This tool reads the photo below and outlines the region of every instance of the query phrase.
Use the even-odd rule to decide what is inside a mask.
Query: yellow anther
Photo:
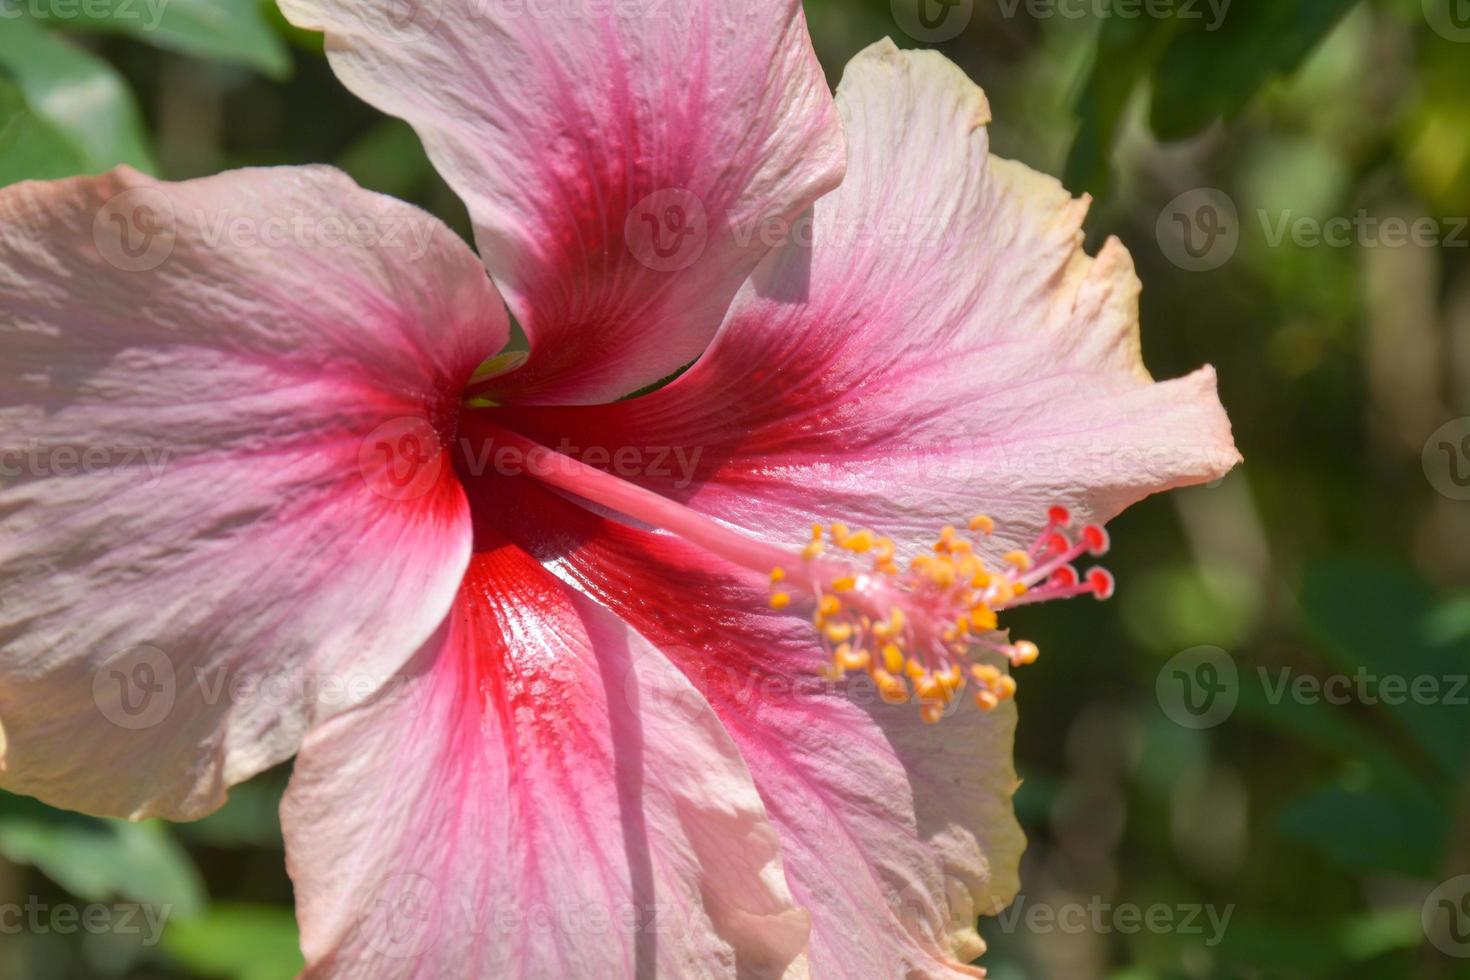
[[[862,649],[853,650],[845,643],[837,652],[837,663],[842,667],[848,670],[866,670],[870,666],[871,660],[869,653]]]
[[[973,575],[970,581],[972,587],[978,589],[984,589],[989,587],[992,582],[992,576],[990,572],[980,567]]]
[[[987,688],[983,688],[976,691],[974,698],[975,702],[982,710],[989,711],[995,709],[998,705],[1000,700],[995,693]]]
[[[970,610],[969,617],[971,629],[979,634],[995,630],[998,626],[998,615],[989,607],[981,603]]]
[[[882,563],[891,561],[894,555],[896,546],[891,539],[885,537],[877,539],[875,544],[877,560]]]
[[[776,592],[770,598],[770,604],[772,608],[778,610],[783,609],[789,606],[791,602],[791,597],[788,593],[782,592]]]
[[[822,540],[824,534],[824,530],[820,524],[814,524],[811,525],[811,539],[814,543]]]
[[[901,704],[908,700],[908,689],[900,679],[884,670],[879,669],[873,671],[871,675],[881,697],[886,703]]]
[[[1011,656],[1011,662],[1015,665],[1025,665],[1033,663],[1038,659],[1040,651],[1036,644],[1024,640],[1013,644],[1013,652]]]
[[[1014,697],[1017,689],[1017,683],[1014,678],[1008,675],[1002,675],[992,688],[995,694],[1002,700],[1008,700]]]
[[[775,583],[785,580],[787,574],[784,568],[780,567],[774,567],[770,574],[770,582]]]
[[[956,529],[952,526],[947,525],[942,529],[939,537],[933,545],[933,550],[938,553],[943,554],[949,552],[955,544]]]
[[[821,555],[824,549],[823,544],[819,539],[815,539],[803,548],[801,553],[803,558],[809,560],[813,559]]]
[[[954,565],[946,560],[934,562],[929,570],[931,580],[938,588],[945,589],[951,588],[956,580],[956,573]]]
[[[904,672],[910,679],[917,680],[925,676],[927,671],[923,664],[916,660],[911,659],[905,664]]]
[[[888,672],[896,675],[903,671],[905,659],[902,649],[895,643],[886,643],[882,649],[883,665]]]
[[[849,550],[858,553],[863,553],[872,549],[874,545],[874,534],[869,530],[861,530],[847,536],[844,543]]]
[[[1013,566],[1018,570],[1024,572],[1029,570],[1032,564],[1032,560],[1028,554],[1018,550],[1009,552],[1003,556],[1003,561]]]
[[[842,606],[840,601],[837,597],[830,594],[823,594],[818,604],[818,610],[821,615],[826,616],[832,616],[840,612]]]
[[[992,665],[986,664],[973,664],[970,669],[971,675],[977,683],[983,687],[989,687],[996,683],[1002,675],[1000,671]]]
[[[905,615],[899,607],[895,606],[890,609],[889,625],[894,632],[896,634],[902,631],[906,622]]]
[[[927,703],[920,706],[920,715],[923,722],[930,724],[936,724],[943,720],[945,706],[941,703]]]
[[[834,542],[841,546],[845,545],[849,530],[846,525],[839,523],[833,523],[830,530],[831,536]]]
[[[947,694],[942,684],[932,676],[925,675],[915,679],[915,692],[919,699],[926,702],[945,701]]]
[[[853,631],[852,626],[847,623],[837,622],[826,625],[825,635],[831,642],[840,644],[852,638]]]
[[[832,585],[832,589],[837,592],[849,591],[855,588],[857,583],[855,576],[843,576],[833,580]]]
[[[993,519],[986,515],[981,514],[971,518],[968,525],[971,530],[987,535],[993,533],[995,525]]]

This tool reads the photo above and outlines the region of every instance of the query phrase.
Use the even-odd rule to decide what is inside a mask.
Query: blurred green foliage
[[[1470,671],[1470,504],[1438,492],[1420,454],[1437,425],[1470,412],[1470,249],[1454,242],[1392,248],[1361,233],[1341,248],[1275,230],[1352,215],[1431,217],[1446,236],[1470,210],[1470,43],[1453,29],[1456,0],[1234,0],[1217,19],[1203,2],[1169,0],[1170,16],[1125,16],[1128,0],[977,0],[961,31],[939,47],[986,87],[994,106],[993,145],[1097,198],[1088,236],[1119,235],[1131,248],[1145,283],[1144,350],[1161,378],[1214,362],[1248,465],[1216,487],[1198,488],[1136,507],[1114,524],[1119,601],[1029,612],[1018,624],[1048,651],[1023,684],[1018,766],[1026,780],[1018,805],[1031,837],[1018,916],[985,924],[994,978],[1386,978],[1470,976],[1467,963],[1429,943],[1420,913],[1436,884],[1470,871],[1470,711],[1453,682]],[[0,184],[102,170],[122,162],[175,179],[242,165],[335,162],[365,185],[420,203],[467,233],[464,209],[433,172],[412,130],[359,104],[330,75],[318,39],[286,27],[272,7],[252,0],[171,0],[122,18],[118,0],[80,10],[65,0],[0,0]],[[0,936],[0,977],[193,977],[274,980],[300,968],[275,808],[288,774],[278,769],[234,790],[225,809],[193,825],[126,824],[59,813],[29,800],[0,796],[0,903],[145,903],[170,910],[158,942],[119,930],[63,935],[50,928]],[[1237,209],[1239,246],[1217,269],[1191,273],[1170,261],[1162,216],[1181,193],[1214,187]],[[1182,725],[1158,692],[1176,655],[1202,645],[1222,649],[1237,673],[1229,716],[1211,728]],[[834,83],[851,54],[886,34],[907,45],[889,0],[808,0],[814,41]],[[1035,908],[1097,912],[1081,930],[1038,925],[1024,913]],[[1113,914],[1120,907],[1174,912],[1172,926],[1129,930]],[[1440,684],[1430,698],[1385,698],[1389,678]],[[1183,928],[1178,913],[1191,909],[1229,917],[1219,934]]]

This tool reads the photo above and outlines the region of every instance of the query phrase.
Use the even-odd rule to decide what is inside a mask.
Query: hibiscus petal
[[[438,628],[469,557],[472,535],[464,494],[437,442],[475,365],[506,342],[505,310],[471,250],[439,222],[413,208],[360,189],[334,170],[282,168],[167,185],[125,169],[101,178],[17,185],[0,192],[0,615],[0,713],[8,739],[0,785],[73,809],[130,816],[198,816],[222,802],[226,787],[292,755],[311,719],[368,696]]]
[[[810,44],[799,0],[650,0],[646,3],[479,2],[475,0],[282,0],[284,13],[298,26],[326,31],[328,56],[340,79],[363,99],[415,125],[437,167],[468,205],[484,260],[533,345],[530,361],[493,391],[495,399],[577,404],[608,401],[660,379],[693,360],[708,343],[738,287],[768,247],[758,232],[763,222],[788,220],[840,180],[843,154],[836,111]]]
[[[310,977],[406,977],[772,977],[803,974],[807,918],[790,900],[774,834],[743,763],[708,707],[665,659],[605,610],[567,589],[520,549],[502,543],[477,552],[450,620],[413,662],[413,678],[372,704],[341,715],[307,736],[281,811]]]
[[[831,688],[816,673],[825,659],[807,622],[768,609],[764,582],[714,560],[676,539],[600,519],[522,481],[501,480],[469,487],[472,500],[483,493],[501,504],[506,534],[515,535],[562,576],[624,619],[677,665],[714,709],[748,765],[779,835],[791,893],[811,912],[810,965],[812,977],[866,980],[876,977],[942,978],[984,975],[966,964],[984,949],[974,928],[977,912],[996,912],[1010,902],[1018,887],[1017,871],[1024,840],[1010,803],[1018,782],[1012,761],[1015,708],[1009,703],[987,714],[968,704],[938,725],[922,725],[915,707],[882,704],[871,687]]]
[[[645,397],[597,409],[533,408],[498,411],[499,422],[613,471],[774,540],[804,543],[812,519],[872,526],[911,546],[979,510],[996,514],[1006,544],[1030,544],[1050,505],[1067,504],[1081,517],[1105,520],[1149,493],[1222,476],[1238,459],[1210,371],[1155,385],[1139,361],[1137,279],[1123,247],[1111,241],[1094,260],[1081,251],[1084,202],[1073,201],[1055,181],[988,155],[985,97],[946,59],[880,44],[856,58],[838,92],[850,153],[848,177],[837,191],[815,204],[811,226],[767,258],[741,293],[711,350],[681,378]],[[931,731],[920,727],[913,708],[862,707],[848,694],[803,691],[824,658],[801,627],[763,609],[764,583],[740,583],[678,542],[628,529],[581,529],[544,557],[669,653],[709,699],[745,755],[779,830],[794,894],[813,910],[812,969],[821,976],[953,976],[980,947],[971,914],[997,911],[1014,895],[1021,840],[1010,806],[1012,717],[1007,706],[981,717],[969,705]]]
[[[1106,520],[1147,494],[1219,477],[1239,461],[1210,368],[1176,381],[1153,384],[1139,357],[1137,278],[1125,248],[1111,240],[1094,259],[1081,250],[1085,201],[1073,201],[1055,180],[988,155],[985,96],[952,64],[933,52],[902,52],[883,42],[854,59],[837,93],[851,155],[843,186],[815,204],[812,224],[767,257],[740,295],[709,352],[684,375],[650,395],[598,409],[526,409],[502,414],[503,423],[562,449],[639,447],[691,465],[627,467],[620,473],[719,517],[785,540],[802,540],[812,519],[870,526],[901,541],[929,540],[938,527],[982,510],[1001,516],[1005,543],[1030,543],[1051,504],[1067,504],[1082,517]]]

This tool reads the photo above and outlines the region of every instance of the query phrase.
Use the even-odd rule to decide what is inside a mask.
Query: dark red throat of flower
[[[1050,508],[1046,526],[1029,549],[1007,552],[995,564],[986,561],[986,539],[995,532],[995,523],[985,515],[971,517],[964,530],[946,526],[926,550],[900,564],[898,544],[869,530],[851,530],[841,524],[812,526],[807,544],[789,550],[718,522],[665,497],[562,454],[493,423],[478,413],[467,411],[464,424],[469,434],[517,447],[527,458],[526,475],[616,512],[674,534],[709,553],[770,577],[772,608],[808,614],[831,660],[821,670],[828,679],[839,680],[848,672],[865,671],[884,700],[893,703],[916,702],[925,721],[939,721],[963,689],[974,686],[973,701],[986,711],[1015,696],[1016,683],[1003,666],[1016,667],[1035,661],[1040,653],[1034,643],[1012,640],[1000,629],[999,614],[1018,606],[1085,595],[1107,600],[1115,589],[1112,575],[1098,566],[1081,573],[1075,563],[1085,555],[1100,556],[1109,549],[1108,533],[1099,525],[1076,526],[1065,507]]]

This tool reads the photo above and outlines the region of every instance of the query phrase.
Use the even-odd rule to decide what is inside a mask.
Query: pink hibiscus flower
[[[1238,461],[1210,371],[1154,384],[1139,360],[1136,275],[1117,241],[1091,259],[1080,248],[1084,204],[1047,178],[987,153],[985,97],[943,57],[877,44],[851,63],[834,101],[824,86],[796,0],[668,3],[641,17],[606,4],[545,19],[455,0],[404,26],[388,0],[286,0],[292,21],[324,31],[334,69],[356,93],[412,123],[473,216],[481,258],[432,218],[323,168],[253,170],[171,185],[128,172],[0,190],[0,428],[9,447],[0,495],[3,787],[91,813],[191,819],[219,807],[229,786],[296,755],[282,817],[309,975],[325,977],[979,977],[976,918],[1013,897],[1023,840],[1012,811],[1014,686],[1004,668],[1036,654],[998,631],[997,614],[1020,602],[1111,589],[1106,573],[1079,574],[1071,560],[1107,544],[1098,523],[1150,493],[1219,477]],[[530,353],[495,358],[511,335],[506,305],[525,333]],[[617,401],[693,361],[691,369],[649,395]]]

